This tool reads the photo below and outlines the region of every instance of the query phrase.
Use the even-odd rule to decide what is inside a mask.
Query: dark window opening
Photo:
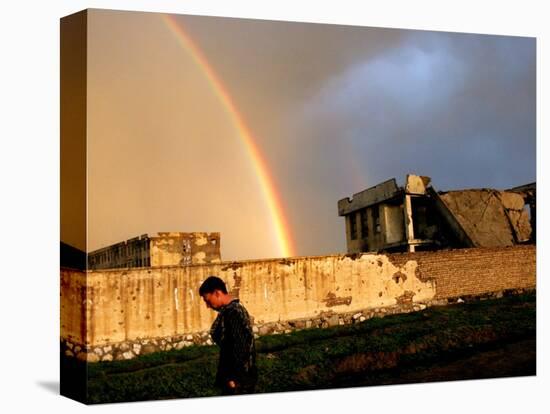
[[[363,208],[360,212],[361,232],[361,238],[366,239],[368,236],[368,229],[367,214],[367,210]]]
[[[423,197],[411,197],[411,202],[413,221],[413,232],[416,239],[433,239],[436,237],[437,227],[435,220],[435,214],[430,204],[429,200]]]
[[[348,217],[350,225],[350,236],[351,240],[356,240],[357,238],[357,230],[356,217],[355,213],[351,213]]]

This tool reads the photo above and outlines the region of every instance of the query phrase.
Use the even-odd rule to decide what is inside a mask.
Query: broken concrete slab
[[[500,198],[504,208],[506,209],[517,210],[522,211],[525,205],[524,198],[520,194],[513,192],[498,191],[497,193]]]
[[[530,220],[528,213],[524,210],[520,211],[513,210],[509,210],[507,213],[511,224],[514,230],[516,242],[526,242],[530,239],[532,231]]]
[[[503,207],[499,199],[493,191],[489,190],[465,190],[463,191],[453,191],[441,194],[441,198],[473,242],[477,246],[493,247],[500,246],[509,246],[513,245],[514,238]]]
[[[338,201],[338,214],[341,216],[346,215],[361,209],[381,202],[392,198],[402,193],[402,189],[398,187],[395,179],[391,179],[353,195],[353,198],[345,198]]]
[[[411,194],[417,194],[422,195],[426,194],[426,189],[431,181],[431,178],[426,176],[420,176],[412,174],[408,174],[406,177],[406,182],[405,189],[406,193]]]
[[[518,242],[529,240],[531,232],[528,218],[523,210],[523,199],[519,195],[520,200],[516,198],[517,194],[489,189],[454,191],[439,194],[440,197],[463,229],[476,246],[490,247],[505,246],[511,246]],[[511,207],[506,209],[505,205]]]

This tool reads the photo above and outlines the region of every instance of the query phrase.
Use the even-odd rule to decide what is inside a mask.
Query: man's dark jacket
[[[227,392],[232,392],[227,387],[228,382],[232,380],[236,382],[237,388],[233,393],[248,392],[253,392],[257,379],[256,357],[255,344],[250,317],[247,311],[237,298],[218,310],[219,314],[213,324],[210,332],[213,340],[220,348],[219,364],[215,383]]]

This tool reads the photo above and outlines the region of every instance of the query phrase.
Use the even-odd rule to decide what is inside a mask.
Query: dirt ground
[[[341,378],[336,386],[341,387],[375,385],[406,384],[411,383],[476,379],[484,379],[504,377],[527,376],[536,375],[536,340],[533,338],[513,343],[506,344],[486,350],[472,350],[471,354],[456,358],[448,359],[431,365],[417,366],[375,374],[358,374]]]

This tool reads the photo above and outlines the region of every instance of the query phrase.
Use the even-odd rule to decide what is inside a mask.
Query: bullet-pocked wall
[[[518,246],[509,248],[469,249],[416,253],[343,255],[232,262],[199,265],[89,271],[86,275],[65,269],[61,274],[61,335],[63,340],[89,348],[118,343],[148,343],[147,338],[180,338],[196,341],[195,334],[208,331],[216,313],[206,308],[197,291],[203,280],[210,275],[217,275],[226,281],[229,290],[243,302],[253,317],[255,325],[312,318],[325,314],[348,314],[367,309],[390,307],[404,303],[426,303],[436,299],[522,288],[534,288],[536,284],[535,267],[536,250],[534,246]]]

